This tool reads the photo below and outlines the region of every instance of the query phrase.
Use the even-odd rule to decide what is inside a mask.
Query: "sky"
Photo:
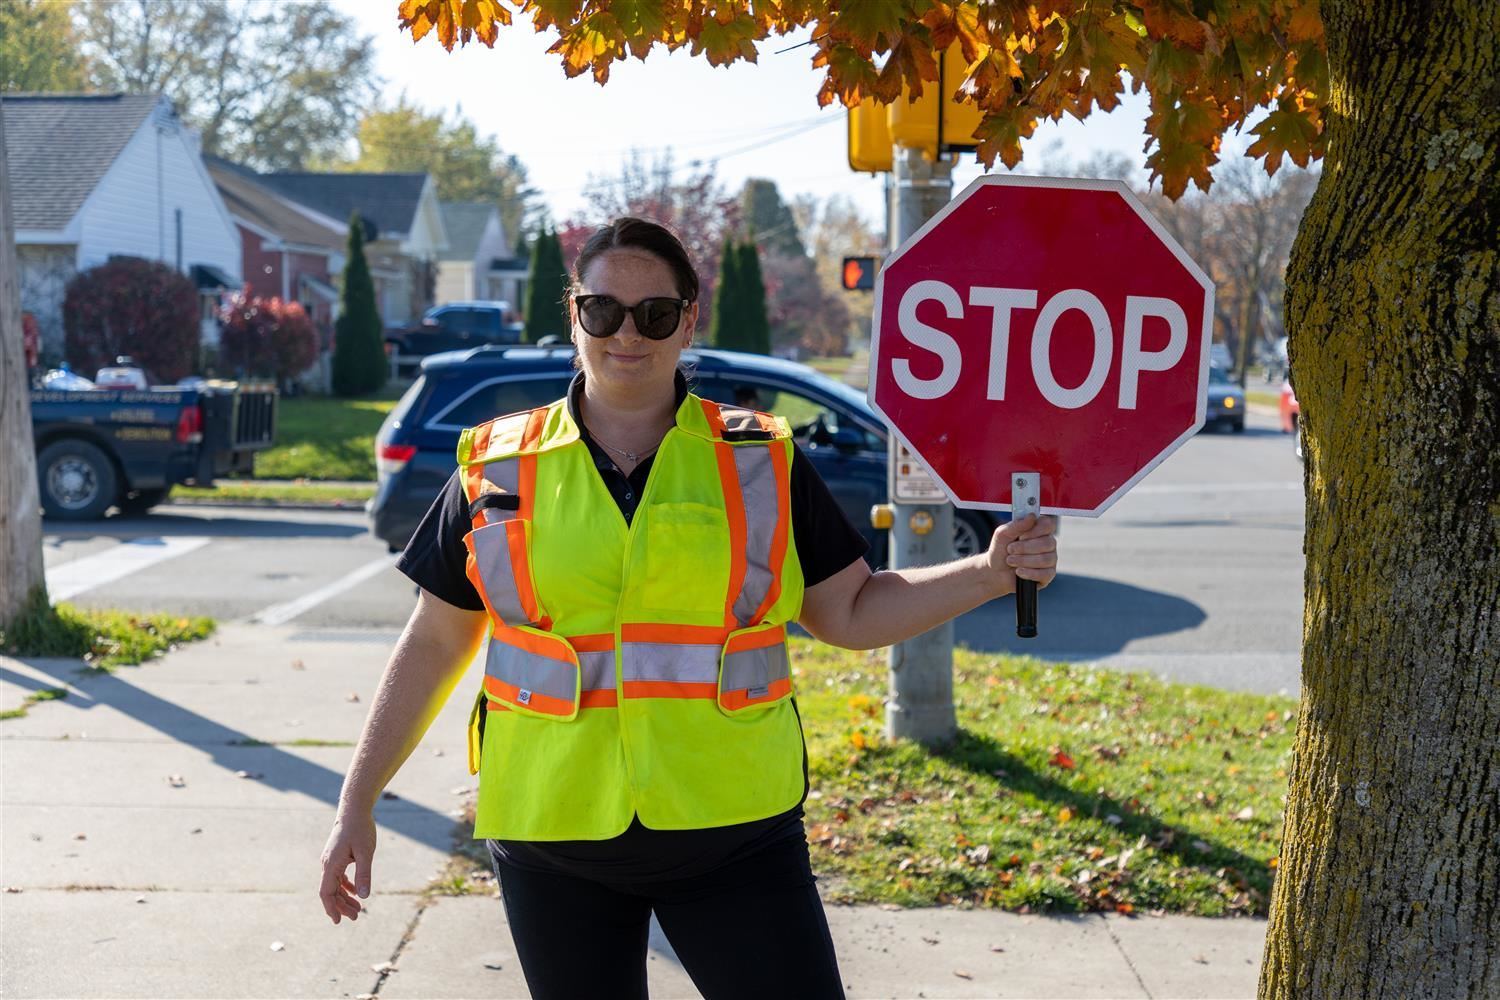
[[[850,196],[877,230],[885,225],[882,176],[851,171],[847,164],[845,112],[839,105],[820,110],[815,99],[823,74],[812,69],[806,31],[761,43],[758,63],[715,69],[705,58],[656,50],[643,62],[633,59],[615,64],[603,88],[587,75],[566,79],[560,57],[545,54],[555,35],[536,33],[520,19],[501,34],[492,50],[476,42],[446,53],[431,34],[416,45],[396,25],[396,0],[333,0],[375,43],[384,99],[391,104],[401,95],[430,112],[462,113],[523,163],[557,221],[577,215],[591,177],[612,178],[634,149],[650,159],[669,149],[682,176],[694,171],[694,164],[714,162],[718,179],[731,192],[752,176],[773,179],[786,202],[801,194]],[[1142,166],[1147,97],[1143,91],[1106,116],[1096,111],[1087,121],[1044,122],[1023,146],[1022,172],[1041,173],[1084,160],[1098,151],[1116,151]],[[968,153],[953,169],[955,193],[984,171]]]

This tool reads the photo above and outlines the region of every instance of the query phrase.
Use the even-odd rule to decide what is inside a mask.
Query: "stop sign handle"
[[[1040,474],[1035,472],[1016,472],[1011,475],[1012,500],[1011,507],[1013,521],[1018,521],[1029,515],[1040,517]],[[1016,594],[1017,634],[1019,638],[1029,639],[1037,636],[1037,612],[1038,590],[1036,581],[1023,579],[1018,576]]]

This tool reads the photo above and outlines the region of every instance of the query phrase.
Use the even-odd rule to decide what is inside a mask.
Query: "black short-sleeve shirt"
[[[607,881],[642,882],[688,877],[710,871],[777,841],[803,837],[801,805],[785,813],[749,823],[699,830],[658,831],[643,827],[637,817],[624,834],[610,840],[538,842],[489,841],[491,853],[511,864]],[[478,611],[485,607],[465,572],[467,553],[464,538],[472,526],[461,482],[456,471],[424,516],[396,566],[423,589],[453,606]],[[869,545],[841,509],[807,456],[795,448],[789,479],[792,532],[806,587],[818,584],[862,558]],[[647,457],[626,477],[588,432],[578,415],[584,377],[580,373],[570,386],[566,401],[601,477],[628,522],[633,518],[650,472],[652,457]],[[679,406],[688,389],[680,374],[676,382]]]

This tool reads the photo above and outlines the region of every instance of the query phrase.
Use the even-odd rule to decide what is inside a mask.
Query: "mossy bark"
[[[1331,83],[1327,160],[1288,265],[1287,301],[1292,369],[1308,456],[1303,693],[1278,874],[1260,981],[1261,997],[1500,997],[1500,405],[1500,5],[1490,0],[1454,0],[1433,4],[1324,0]]]

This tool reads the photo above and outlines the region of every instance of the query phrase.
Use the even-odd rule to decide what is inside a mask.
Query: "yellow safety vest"
[[[491,622],[484,681],[470,721],[470,768],[481,775],[474,837],[525,840],[606,839],[621,834],[636,816],[653,829],[705,828],[763,819],[796,806],[805,792],[805,748],[792,694],[785,626],[800,613],[804,587],[791,526],[789,484],[793,445],[786,420],[708,402],[687,394],[658,450],[634,519],[628,527],[563,401],[465,430],[457,450],[474,529],[467,535],[467,573],[484,600]]]

